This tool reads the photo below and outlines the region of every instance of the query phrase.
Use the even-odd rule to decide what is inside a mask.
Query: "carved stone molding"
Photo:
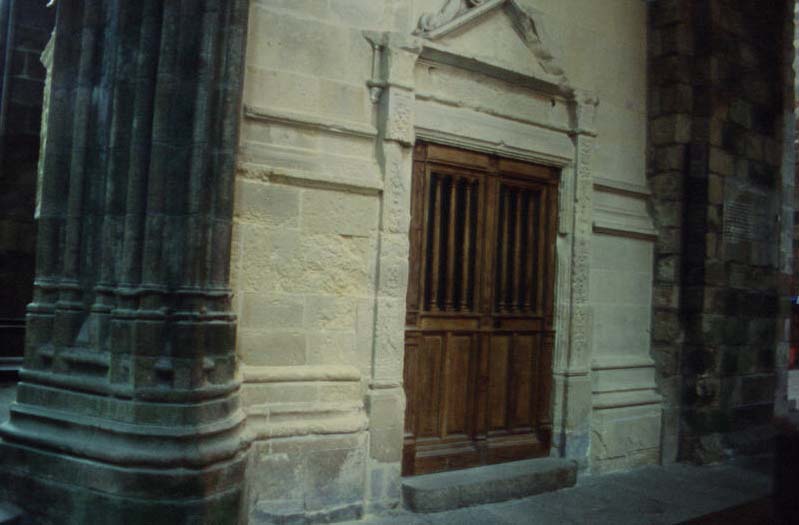
[[[550,47],[545,41],[541,18],[538,13],[532,12],[516,0],[447,0],[438,12],[432,13],[426,13],[421,16],[414,34],[429,40],[435,40],[445,36],[461,28],[498,8],[503,8],[512,22],[516,32],[524,43],[530,50],[544,71],[549,75],[560,78],[560,83],[564,85],[568,84],[563,70]]]
[[[417,34],[421,34],[435,30],[442,27],[468,12],[472,8],[488,3],[486,0],[447,0],[439,11],[434,13],[426,13],[421,16],[418,25]],[[495,1],[492,3],[499,3]]]

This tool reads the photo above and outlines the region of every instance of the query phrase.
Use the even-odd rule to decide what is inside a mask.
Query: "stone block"
[[[345,402],[349,404],[362,402],[363,396],[363,383],[355,381],[342,381],[334,382],[322,383],[318,385],[318,397],[325,402],[333,403],[340,402]]]
[[[268,259],[273,271],[273,285],[280,291],[286,293],[308,293],[338,295],[368,295],[374,286],[374,255],[376,242],[373,238],[351,237],[344,237],[336,235],[298,235],[297,231],[287,230],[274,232],[272,240],[273,249]]]
[[[657,373],[661,378],[666,377],[672,377],[679,373],[679,365],[680,347],[676,344],[655,344],[652,348],[651,355],[655,362],[655,368]]]
[[[270,9],[259,8],[253,11],[250,21],[250,33],[261,36],[250,40],[247,59],[248,66],[253,66],[313,75],[352,83],[357,79],[365,80],[371,77],[372,50],[370,45],[358,31],[330,23],[325,13],[325,21],[309,19],[303,12],[301,16]],[[322,7],[316,5],[310,12]],[[307,1],[296,5],[305,5]]]
[[[715,147],[711,147],[709,157],[709,168],[712,173],[723,176],[733,176],[735,173],[735,164],[734,157],[720,148]]]
[[[294,228],[298,226],[299,218],[299,190],[295,188],[253,181],[237,177],[236,182],[235,207],[235,217],[243,220],[254,221],[273,227],[289,227]]]
[[[355,341],[354,334],[349,332],[313,331],[307,333],[307,362],[310,364],[345,364],[354,362],[355,354]]]
[[[653,213],[653,217],[657,226],[660,228],[667,227],[679,227],[682,221],[681,210],[679,202],[656,201],[652,203]]]
[[[357,361],[355,364],[366,376],[371,372],[372,356],[374,341],[374,329],[375,303],[374,299],[368,298],[362,298],[357,301],[356,308],[356,349]]]
[[[386,144],[387,152],[382,210],[382,227],[385,231],[407,235],[410,227],[410,219],[411,165],[409,157],[404,148],[396,144]]]
[[[438,512],[476,505],[491,503],[524,497],[569,487],[575,485],[577,466],[574,461],[552,458],[539,459],[501,464],[471,469],[468,477],[457,471],[411,477],[404,480],[402,487],[404,504],[412,511],[423,513]]]
[[[298,328],[302,326],[305,309],[303,296],[299,295],[259,293],[246,292],[242,293],[240,320],[239,326],[243,329],[249,329],[260,330]]]
[[[332,21],[345,26],[362,29],[383,29],[385,22],[385,18],[387,7],[383,2],[365,2],[362,0],[329,0],[329,16]]]
[[[363,85],[324,79],[319,79],[319,96],[320,114],[348,121],[360,122],[366,124],[371,124],[371,116],[373,108],[368,91]]]
[[[679,299],[680,287],[673,284],[656,284],[653,288],[653,306],[656,308],[678,308],[679,304]]]
[[[621,458],[644,450],[657,449],[660,443],[660,433],[661,413],[659,404],[638,406],[613,408],[604,410],[595,410],[592,419],[592,459]]]
[[[751,128],[752,124],[752,105],[744,100],[737,99],[730,105],[728,117],[731,121],[747,129]]]
[[[383,380],[395,381],[402,377],[404,349],[405,301],[401,299],[379,297],[377,302],[375,344],[374,371],[374,377]]]
[[[678,282],[680,258],[675,255],[658,257],[655,266],[655,276],[658,282],[667,283]]]
[[[305,300],[305,312],[304,325],[310,330],[333,331],[342,331],[353,332],[356,327],[356,301],[353,297],[326,295],[306,295]]]
[[[380,261],[379,282],[379,293],[383,296],[389,297],[404,298],[407,292],[408,274],[409,269],[408,258],[385,257],[381,257]]]
[[[364,451],[359,449],[333,449],[331,450],[310,450],[307,455],[305,466],[304,500],[308,510],[320,510],[328,507],[350,505],[363,500],[365,466],[364,461]]]
[[[249,469],[249,485],[252,499],[264,501],[302,502],[304,495],[304,475],[302,462],[298,461],[299,457],[283,452],[273,451],[270,442],[256,442],[253,446],[252,453],[252,463]]]
[[[376,506],[378,510],[387,510],[386,507],[393,508],[398,505],[401,493],[400,487],[401,477],[401,465],[397,463],[389,464],[382,464],[371,460],[368,467],[369,484],[368,497],[372,506]]]
[[[271,383],[245,383],[242,388],[242,400],[245,406],[266,405],[288,403],[311,403],[320,401],[320,394],[317,385],[302,382],[290,383],[273,382]]]
[[[263,442],[256,442],[253,446],[253,460],[249,470],[253,473],[250,484],[251,508],[255,507],[253,515],[256,519],[285,523],[324,523],[361,518],[365,483],[365,441],[363,433],[352,435],[292,438]]]
[[[650,15],[655,27],[662,27],[671,25],[681,21],[684,15],[682,7],[682,2],[679,0],[661,0],[651,5],[652,10]],[[670,30],[670,28],[664,30]]]
[[[319,111],[319,101],[320,79],[310,74],[293,73],[288,71],[277,71],[254,66],[250,66],[245,76],[244,95],[245,103],[252,106],[265,108],[279,108],[283,110],[300,111],[314,113]],[[262,132],[264,127],[262,122],[248,122],[244,121],[242,127],[242,136],[244,140],[258,140],[257,132]],[[267,137],[261,137],[261,141]]]
[[[322,19],[328,15],[328,7],[327,3],[316,0],[256,0],[252,3],[262,8],[278,8],[282,10],[288,10],[293,11],[299,15],[316,17]]]
[[[663,113],[691,113],[693,102],[693,92],[692,87],[688,84],[674,84],[667,86],[663,86],[658,89],[660,100],[660,108]]]
[[[658,342],[669,343],[677,342],[680,338],[681,330],[679,319],[677,313],[669,311],[658,310],[653,317],[652,337],[654,341]]]
[[[669,255],[681,253],[682,245],[681,233],[680,228],[670,227],[668,228],[661,228],[658,233],[658,237],[655,243],[656,252],[660,255]]]
[[[663,145],[689,142],[691,138],[691,118],[687,115],[670,115],[657,118],[652,121],[650,130],[652,143],[656,145]]]
[[[658,171],[668,171],[673,170],[678,172],[674,174],[676,177],[685,166],[686,160],[686,147],[682,144],[675,145],[658,146],[655,151],[655,166]]]
[[[296,331],[256,331],[241,329],[237,338],[237,351],[244,363],[251,366],[284,366],[306,364],[306,338],[304,333]]]
[[[718,175],[712,173],[708,175],[708,203],[714,205],[722,205],[724,201],[724,178]]]
[[[659,173],[653,176],[649,180],[652,190],[653,198],[662,201],[680,201],[682,198],[682,175],[679,171]],[[675,159],[675,164],[678,164],[672,169],[680,169],[684,162],[684,146],[672,146],[663,151],[659,151],[656,155],[671,156],[673,151],[675,156],[679,157],[679,160]]]
[[[236,282],[238,288],[237,292],[246,291],[257,291],[264,292],[274,288],[276,276],[273,262],[275,257],[287,257],[287,252],[284,247],[278,254],[273,249],[273,233],[268,229],[258,224],[237,222],[235,228],[238,232],[240,249],[239,264]],[[280,234],[296,242],[297,230],[288,230]]]
[[[372,391],[368,397],[368,407],[370,423],[370,458],[383,463],[397,463],[401,461],[402,457],[405,405],[402,389],[392,389],[387,391]]]

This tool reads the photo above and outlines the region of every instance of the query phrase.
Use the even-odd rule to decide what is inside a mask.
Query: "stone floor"
[[[410,525],[569,524],[607,524],[611,525],[644,524],[674,524],[709,516],[709,520],[700,523],[717,523],[712,518],[713,513],[762,500],[771,493],[771,463],[765,458],[748,458],[721,465],[700,467],[682,464],[660,467],[652,466],[618,474],[581,477],[575,487],[519,500],[430,514],[417,514],[401,511],[385,516],[371,516],[350,525]],[[764,523],[768,521],[757,520],[751,523]]]

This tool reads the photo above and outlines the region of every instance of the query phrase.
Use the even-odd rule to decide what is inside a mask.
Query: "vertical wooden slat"
[[[541,236],[545,239],[546,249],[546,255],[544,272],[542,272],[545,286],[541,287],[546,290],[545,297],[545,305],[543,300],[541,305],[544,305],[548,330],[554,330],[554,297],[555,275],[555,241],[557,234],[557,192],[554,187],[550,187],[543,196],[546,203],[545,228],[541,228],[546,232]]]
[[[533,266],[533,270],[535,277],[535,286],[534,305],[536,313],[543,314],[546,307],[544,303],[547,286],[546,279],[548,279],[546,270],[549,262],[547,258],[547,247],[549,237],[545,231],[547,218],[545,214],[547,207],[543,199],[546,196],[539,192],[535,196],[535,221],[533,224],[533,231],[535,235],[536,256]]]
[[[509,270],[508,266],[509,260],[509,221],[510,217],[509,202],[509,193],[506,187],[501,187],[500,193],[501,235],[500,249],[499,253],[500,259],[500,275],[498,281],[495,285],[495,292],[497,295],[497,307],[498,311],[505,311],[507,306],[506,301],[507,294],[506,294],[509,275]]]
[[[464,186],[464,206],[465,204],[464,216],[463,253],[461,283],[461,294],[459,310],[472,310],[472,305],[470,299],[471,293],[470,280],[472,268],[472,239],[471,239],[473,227],[472,222],[472,190],[474,182],[471,180],[467,180]]]
[[[434,203],[431,211],[433,219],[431,266],[430,308],[431,311],[439,311],[440,286],[441,250],[442,204],[443,182],[441,178],[437,176],[431,176],[431,189],[434,193]]]
[[[522,229],[522,190],[518,188],[515,192],[514,244],[513,248],[514,254],[514,259],[512,275],[512,288],[511,292],[512,302],[512,310],[517,310],[523,301],[520,297],[521,291],[521,278],[522,274],[521,265],[521,251],[522,239],[521,235]]]
[[[526,223],[527,221],[526,264],[525,272],[526,274],[526,285],[524,310],[534,309],[537,303],[535,295],[537,287],[536,284],[538,277],[535,272],[535,262],[538,256],[537,251],[538,250],[536,220],[537,208],[536,193],[528,192],[528,201]]]
[[[457,213],[457,189],[459,180],[455,177],[450,177],[448,208],[447,230],[446,275],[446,289],[445,310],[450,312],[453,308],[456,283],[455,274],[455,267],[457,255],[458,243],[456,237]]]

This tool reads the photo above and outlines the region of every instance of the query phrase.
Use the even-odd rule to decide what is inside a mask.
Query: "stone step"
[[[574,486],[577,478],[577,463],[571,460],[556,458],[542,458],[536,459],[405,478],[402,485],[403,503],[412,512],[423,513],[440,512],[470,506],[504,501],[521,498]]]
[[[4,502],[0,502],[0,525],[23,525],[23,513],[19,508],[9,503]]]

